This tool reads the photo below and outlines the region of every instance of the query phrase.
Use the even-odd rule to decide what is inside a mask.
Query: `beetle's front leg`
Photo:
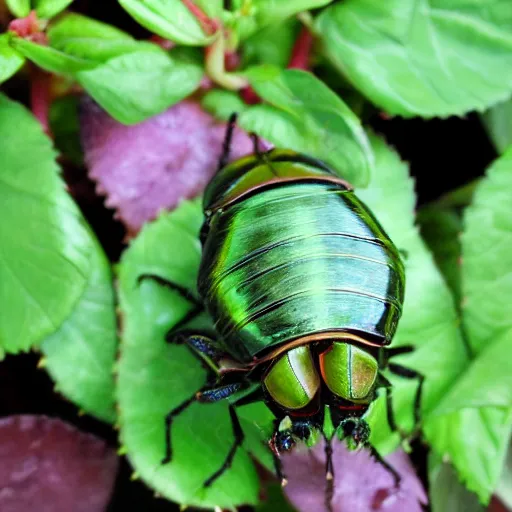
[[[226,353],[218,348],[215,340],[205,335],[197,333],[175,332],[175,328],[173,326],[172,330],[167,333],[166,340],[168,343],[179,344],[186,344],[196,352],[202,355],[210,358],[215,361],[217,361],[226,356]]]
[[[415,370],[389,361],[389,359],[395,356],[408,353],[414,351],[414,347],[410,346],[403,346],[386,350],[386,356],[384,364],[384,368],[386,368],[395,375],[407,379],[414,379],[418,381],[418,385],[415,393],[414,410],[413,408],[415,426],[419,425],[421,418],[421,401],[425,376]],[[388,398],[388,420],[389,418],[389,409],[391,406],[391,400]],[[389,396],[389,392],[387,392],[387,396]]]

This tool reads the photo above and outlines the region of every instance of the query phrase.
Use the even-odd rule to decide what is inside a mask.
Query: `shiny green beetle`
[[[419,379],[414,410],[417,421],[423,377],[417,372],[389,362],[391,356],[409,351],[411,347],[389,348],[401,316],[405,283],[404,266],[398,250],[372,213],[356,196],[350,186],[323,163],[306,155],[279,149],[261,152],[254,136],[254,154],[225,166],[236,116],[231,118],[218,171],[204,193],[204,224],[201,232],[202,256],[198,280],[199,299],[190,291],[154,275],[142,275],[178,291],[194,305],[169,337],[169,341],[187,343],[195,353],[217,365],[216,379],[169,413],[166,419],[166,452],[163,462],[171,461],[171,423],[193,401],[214,402],[239,393],[241,398],[229,406],[235,439],[221,468],[204,483],[208,487],[230,466],[237,449],[244,441],[235,406],[263,399],[276,417],[274,434],[268,443],[274,454],[277,476],[284,482],[279,456],[300,441],[313,444],[320,434],[326,439],[326,474],[332,480],[331,443],[323,428],[327,409],[338,438],[349,438],[352,444],[367,446],[394,476],[398,486],[399,476],[378,454],[369,443],[369,427],[362,417],[375,397],[378,386],[386,388],[388,420],[392,429],[396,429],[388,383],[380,371],[385,367],[402,377]],[[185,327],[204,307],[214,321],[214,333],[189,332]]]

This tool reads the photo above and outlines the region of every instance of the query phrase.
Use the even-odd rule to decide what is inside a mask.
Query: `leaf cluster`
[[[36,349],[59,391],[84,411],[119,428],[120,453],[127,455],[137,474],[160,495],[184,505],[230,508],[259,502],[260,480],[253,460],[271,470],[271,455],[265,445],[274,417],[262,403],[240,409],[246,440],[231,469],[209,490],[200,485],[222,462],[232,433],[226,404],[190,406],[173,429],[175,457],[171,465],[163,466],[165,414],[195,393],[205,380],[205,369],[186,347],[165,344],[166,334],[192,307],[181,295],[137,278],[144,273],[158,274],[195,293],[201,250],[198,236],[202,220],[200,194],[143,225],[115,268],[67,188],[56,159],[83,165],[74,92],[87,95],[117,123],[128,126],[150,121],[186,99],[196,101],[218,121],[237,111],[240,126],[274,145],[304,152],[325,160],[339,175],[354,185],[358,196],[370,207],[403,254],[407,281],[404,311],[393,346],[414,345],[415,351],[396,360],[426,376],[420,424],[413,423],[414,383],[386,374],[393,384],[393,405],[400,429],[429,446],[430,498],[433,511],[479,509],[488,503],[499,484],[512,431],[512,374],[507,356],[512,350],[512,123],[512,6],[496,0],[475,3],[452,0],[327,1],[234,0],[225,4],[219,0],[119,0],[119,4],[148,34],[137,38],[121,28],[74,11],[71,0],[5,0],[15,19],[0,37],[0,83],[15,84],[27,79],[33,91],[39,92],[41,72],[47,79],[43,96],[52,105],[48,123],[54,145],[27,107],[0,93],[0,215],[0,309],[0,349],[7,355]],[[407,163],[367,124],[368,112],[391,116],[431,118],[478,113],[499,155],[481,179],[418,210],[414,186]],[[402,441],[387,426],[385,396],[379,396],[369,411],[373,442],[383,456],[394,452]],[[304,66],[290,65],[302,50],[297,41],[306,34],[312,37]],[[192,327],[211,327],[211,320],[204,315]],[[448,496],[444,482],[457,488]]]

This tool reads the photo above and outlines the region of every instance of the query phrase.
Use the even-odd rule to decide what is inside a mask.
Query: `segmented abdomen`
[[[215,321],[215,326],[229,352],[241,361],[247,361],[265,349],[304,336],[324,331],[343,330],[369,335],[383,345],[391,342],[400,316],[404,290],[403,266],[395,248],[376,220],[352,192],[332,183],[303,183],[297,182],[263,190],[214,214],[205,244],[199,279],[199,291]]]

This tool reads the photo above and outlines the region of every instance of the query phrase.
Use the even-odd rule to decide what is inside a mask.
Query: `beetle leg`
[[[415,370],[393,363],[389,363],[388,367],[390,372],[398,376],[408,379],[418,379],[418,385],[415,396],[414,409],[414,413],[415,425],[418,425],[420,421],[421,401],[423,386],[425,378],[422,374]]]
[[[244,439],[244,434],[236,411],[236,407],[249,404],[261,399],[261,387],[259,387],[240,398],[233,403],[229,405],[229,410],[234,436],[234,441],[221,467],[203,483],[204,487],[208,487],[230,467],[234,458],[237,449],[242,446]],[[198,401],[205,402],[212,402],[224,399],[231,395],[252,385],[253,384],[247,381],[242,382],[206,390],[196,396]],[[204,400],[207,395],[208,399]],[[281,475],[280,471],[278,474]]]
[[[144,280],[149,279],[155,281],[159,284],[168,288],[178,293],[184,298],[195,305],[199,309],[203,310],[203,304],[193,295],[191,291],[184,287],[160,276],[155,274],[140,274],[137,279],[137,283],[140,284]]]
[[[196,394],[197,401],[205,403],[211,403],[223,400],[231,396],[236,393],[245,389],[251,385],[248,381],[240,381],[242,382],[237,382],[200,391]]]
[[[166,334],[166,341],[169,343],[181,344],[185,343],[198,352],[214,360],[217,360],[225,356],[225,353],[219,350],[215,345],[215,341],[207,336],[197,333],[188,333],[184,332],[174,333],[175,328],[174,328]]]
[[[395,356],[413,352],[415,349],[413,346],[408,345],[394,348],[386,349],[383,364],[383,368],[388,368],[390,372],[397,376],[408,379],[418,379],[418,385],[415,396],[414,407],[414,417],[415,425],[420,424],[421,401],[424,381],[425,379],[424,375],[417,371],[412,369],[395,363],[389,362],[389,359]]]
[[[370,455],[390,473],[393,477],[396,489],[400,487],[401,477],[394,467],[388,463],[385,459],[383,459],[376,449],[371,443],[367,442],[365,445],[368,450],[370,451]]]
[[[390,429],[394,432],[398,432],[403,440],[408,437],[400,428],[397,424],[392,403],[392,384],[384,375],[380,374],[379,377],[381,387],[385,387],[386,399],[386,409],[387,419]]]
[[[233,404],[229,404],[229,411],[234,435],[235,439],[221,467],[203,483],[204,487],[208,487],[229,468],[230,468],[237,450],[243,443],[245,437],[237,413]]]
[[[161,462],[162,464],[166,464],[170,462],[172,458],[171,433],[171,427],[175,417],[182,413],[185,410],[193,403],[197,400],[197,391],[196,393],[182,402],[182,403],[173,409],[166,415],[165,420],[165,455]],[[200,389],[201,390],[209,388],[209,383]]]

